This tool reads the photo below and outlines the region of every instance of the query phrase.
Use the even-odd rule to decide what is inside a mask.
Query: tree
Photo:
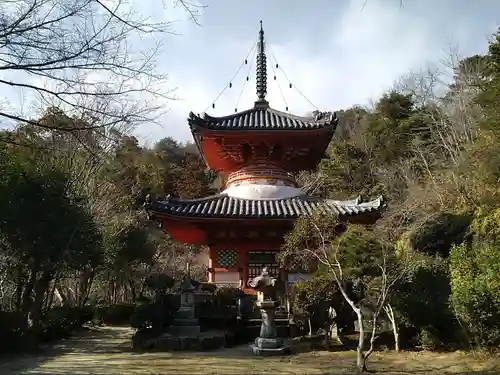
[[[214,176],[210,175],[206,170],[204,163],[198,155],[186,154],[183,161],[182,170],[175,183],[175,191],[178,196],[185,199],[193,199],[209,195],[211,191],[211,183],[213,182]]]
[[[102,252],[100,231],[87,210],[81,206],[79,197],[71,195],[67,188],[67,176],[56,170],[48,170],[30,162],[18,154],[12,154],[1,159],[0,168],[0,209],[2,216],[0,220],[0,242],[5,255],[10,256],[17,279],[17,308],[23,312],[27,325],[29,316],[34,325],[38,323],[50,283],[66,269],[77,270],[96,266],[101,260]]]
[[[381,313],[389,301],[390,294],[395,284],[405,274],[407,262],[406,257],[398,259],[394,250],[386,244],[376,240],[371,235],[356,227],[349,228],[346,233],[341,234],[345,229],[344,225],[338,222],[336,217],[316,212],[312,215],[299,218],[296,222],[293,231],[286,236],[283,250],[280,256],[284,263],[289,256],[299,256],[303,254],[309,254],[319,262],[319,266],[334,280],[341,294],[356,315],[359,327],[359,337],[357,351],[357,366],[360,371],[367,371],[367,360],[374,350],[377,330]],[[365,346],[365,320],[370,317],[371,328],[370,345],[366,351]],[[363,258],[358,257],[362,254]]]
[[[293,285],[292,291],[293,295],[292,307],[294,316],[307,320],[309,330],[307,335],[312,336],[313,328],[325,328],[330,332],[330,327],[335,322],[330,322],[327,316],[330,307],[334,307],[338,315],[339,305],[337,302],[339,295],[335,282],[322,275],[317,275],[309,280],[299,282]],[[329,340],[331,336],[327,334],[325,339]]]
[[[405,276],[396,283],[391,302],[394,314],[399,321],[402,335],[406,342],[415,342],[425,349],[433,350],[443,346],[459,338],[460,327],[456,323],[456,317],[450,305],[450,281],[449,262],[445,259],[416,253],[414,249],[405,249],[400,251],[415,252]]]
[[[498,251],[500,210],[484,206],[477,209],[472,225],[472,239],[456,245],[452,248],[450,269],[451,273],[451,292],[453,305],[458,317],[472,337],[476,344],[487,346],[500,344],[500,327],[498,323],[500,316],[500,256]]]
[[[136,299],[136,291],[137,285],[142,285],[147,275],[148,266],[153,262],[156,251],[155,243],[153,242],[146,226],[136,219],[128,220],[122,218],[110,224],[106,227],[105,237],[106,255],[105,261],[101,270],[101,276],[105,277],[103,282],[109,286],[111,299],[115,305],[118,301],[118,296],[120,292],[128,289],[133,303]]]
[[[165,76],[157,72],[154,59],[161,46],[159,36],[172,32],[170,22],[153,22],[143,17],[124,0],[106,2],[99,0],[5,0],[0,14],[0,46],[2,79],[0,79],[0,86],[17,88],[38,98],[43,106],[60,106],[71,115],[78,114],[86,117],[86,124],[71,124],[71,129],[55,124],[48,125],[33,119],[29,115],[17,113],[5,107],[0,109],[0,117],[51,129],[71,131],[92,130],[106,135],[106,129],[117,124],[133,124],[154,119],[161,106],[152,103],[158,98],[169,98],[169,92],[161,89]],[[182,0],[175,0],[176,4],[187,10],[196,23],[196,7]],[[133,50],[133,44],[147,46],[141,50]]]

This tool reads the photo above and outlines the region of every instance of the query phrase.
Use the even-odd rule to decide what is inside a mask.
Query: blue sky
[[[336,110],[358,104],[364,105],[381,95],[402,75],[425,68],[430,63],[436,64],[442,61],[450,47],[457,47],[462,56],[485,52],[487,40],[500,24],[500,0],[403,0],[402,8],[399,0],[368,0],[363,8],[363,0],[195,0],[207,7],[200,8],[199,26],[190,21],[183,10],[172,5],[175,0],[131,0],[136,11],[160,20],[175,21],[172,27],[178,35],[168,35],[163,42],[162,52],[157,57],[158,70],[168,74],[166,88],[176,88],[177,100],[163,103],[168,111],[161,119],[161,125],[143,124],[134,131],[143,143],[150,144],[168,135],[180,141],[189,141],[191,137],[186,120],[189,111],[202,112],[209,106],[208,114],[225,115],[233,113],[247,74],[245,66],[232,85],[216,103],[216,108],[212,109],[210,105],[235,72],[258,37],[259,21],[263,19],[267,44],[290,80],[319,110]],[[296,90],[287,88],[289,83],[278,71],[278,79],[291,113],[302,115],[314,109]],[[242,110],[252,107],[255,99],[254,64],[237,108]],[[269,67],[268,99],[273,108],[284,110],[285,106],[272,72]],[[0,92],[1,103],[5,104],[6,92]],[[16,106],[15,95],[9,99],[9,105]],[[135,44],[140,48],[144,41],[138,40]]]
[[[496,0],[404,0],[401,8],[399,0],[369,0],[363,8],[364,0],[238,0],[204,0],[205,8],[201,9],[200,27],[188,21],[179,9],[175,9],[176,26],[182,35],[169,37],[159,64],[169,73],[170,78],[167,84],[177,88],[176,93],[179,100],[168,103],[169,111],[162,120],[162,126],[144,125],[135,131],[142,141],[151,142],[165,136],[170,136],[183,141],[191,139],[185,119],[189,111],[202,112],[208,107],[241,64],[258,35],[259,20],[263,20],[267,43],[290,80],[321,110],[334,110],[358,104],[367,104],[393,85],[395,80],[412,70],[425,69],[428,64],[440,64],[452,46],[465,56],[486,51],[488,39],[500,23],[500,2]],[[245,70],[217,102],[215,109],[210,108],[208,114],[225,115],[233,112],[246,75]],[[294,90],[288,89],[288,81],[278,74],[278,78],[290,111],[300,115],[314,108]],[[252,107],[255,98],[255,87],[251,76],[238,105],[238,111]],[[271,80],[268,88],[270,105],[278,109],[285,109],[276,82]],[[166,17],[174,15],[166,10]],[[268,75],[273,76],[269,68]]]

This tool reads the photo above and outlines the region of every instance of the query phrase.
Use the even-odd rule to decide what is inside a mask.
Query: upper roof
[[[188,122],[193,132],[198,127],[213,130],[225,131],[228,130],[256,130],[260,131],[291,130],[307,130],[318,129],[327,127],[334,131],[338,123],[338,118],[334,112],[321,112],[315,111],[311,117],[304,117],[292,115],[273,109],[268,106],[263,106],[257,105],[253,108],[224,117],[213,117],[205,113],[201,116],[197,115],[192,112],[189,115]]]
[[[331,112],[322,112],[316,111],[309,117],[302,117],[293,115],[270,108],[266,99],[267,89],[267,59],[265,49],[264,32],[261,20],[260,25],[259,38],[257,43],[256,70],[256,87],[257,99],[254,108],[223,117],[213,117],[205,113],[201,116],[190,112],[188,119],[193,134],[199,128],[219,131],[242,130],[246,131],[250,130],[263,131],[296,130],[307,130],[318,129],[327,127],[335,130],[338,120],[336,114]]]
[[[289,198],[273,199],[250,199],[236,198],[223,193],[209,197],[193,200],[186,200],[171,198],[161,201],[150,202],[147,207],[155,217],[155,213],[181,217],[226,218],[265,219],[296,218],[303,215],[311,214],[315,211],[337,215],[344,219],[369,213],[379,212],[387,206],[382,196],[369,202],[362,202],[360,198],[354,200],[342,201],[310,197],[305,194]]]

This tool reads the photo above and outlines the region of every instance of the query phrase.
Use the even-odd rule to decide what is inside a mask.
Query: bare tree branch
[[[92,114],[99,118],[99,122],[72,130],[89,130],[114,126],[118,123],[136,124],[144,121],[153,122],[159,115],[165,100],[173,99],[171,90],[165,90],[166,75],[158,72],[155,60],[162,47],[162,37],[173,33],[170,21],[155,22],[144,17],[125,0],[104,1],[100,0],[5,0],[0,15],[0,70],[2,74],[0,85],[17,89],[24,95],[36,97],[44,107],[57,105],[70,115]],[[38,113],[21,114],[5,106],[0,108],[0,116],[10,120],[43,127],[35,119]],[[199,23],[197,10],[200,6],[180,0],[175,0],[175,4],[183,7],[195,23]],[[105,112],[101,110],[103,101],[107,102]]]

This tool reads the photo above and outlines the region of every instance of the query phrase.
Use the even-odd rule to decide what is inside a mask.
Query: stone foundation
[[[254,355],[261,356],[281,356],[291,354],[291,350],[289,346],[284,346],[276,348],[261,348],[254,344],[253,343],[250,347]]]
[[[229,346],[234,339],[231,333],[224,332],[201,332],[198,337],[192,336],[175,336],[169,333],[165,333],[153,338],[146,338],[142,340],[133,338],[133,349],[139,351],[145,350],[152,351],[205,351],[214,350]]]

